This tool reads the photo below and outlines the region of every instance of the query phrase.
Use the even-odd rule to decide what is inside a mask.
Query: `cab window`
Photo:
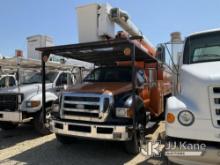
[[[67,84],[67,73],[61,73],[58,79],[57,78],[56,86],[62,86]]]
[[[16,84],[15,79],[13,77],[9,77],[9,86],[15,86]]]
[[[146,83],[145,72],[143,70],[139,70],[137,73],[137,85],[140,86],[144,85]]]

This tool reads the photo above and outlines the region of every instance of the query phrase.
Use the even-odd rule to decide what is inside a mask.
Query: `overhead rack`
[[[44,55],[48,55],[53,54],[67,58],[77,59],[78,60],[96,64],[97,65],[113,65],[117,63],[115,62],[122,61],[131,61],[132,52],[135,51],[135,61],[143,61],[147,63],[150,63],[158,61],[157,60],[146,52],[142,47],[136,44],[135,45],[133,41],[126,39],[113,39],[115,40],[110,40],[94,42],[66,45],[49,47],[41,48],[37,48],[36,50],[43,52]]]

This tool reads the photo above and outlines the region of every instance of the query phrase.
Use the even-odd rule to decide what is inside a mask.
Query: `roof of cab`
[[[220,32],[220,28],[215,28],[217,29],[211,29],[197,32],[191,33],[188,37],[199,35],[209,33],[216,32]]]

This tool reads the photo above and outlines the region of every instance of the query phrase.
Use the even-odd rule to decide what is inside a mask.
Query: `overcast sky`
[[[115,7],[119,7],[127,11],[135,23],[147,38],[155,45],[159,43],[168,41],[170,33],[174,31],[180,31],[185,36],[193,32],[220,27],[220,0],[141,0],[107,0],[109,1],[101,0],[1,0],[0,5],[0,54],[7,55],[13,55],[15,49],[23,49],[26,55],[26,37],[33,35],[40,34],[48,35],[54,38],[55,45],[75,43],[78,41],[77,36],[77,25],[75,9],[79,5],[97,2],[101,3],[108,2]]]

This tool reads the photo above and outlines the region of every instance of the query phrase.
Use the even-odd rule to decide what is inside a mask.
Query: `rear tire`
[[[10,130],[14,129],[19,125],[17,123],[7,122],[0,122],[0,128],[4,130]]]
[[[56,137],[57,141],[58,141],[62,144],[70,144],[74,142],[75,138],[73,137],[71,137],[59,134],[56,134]]]

